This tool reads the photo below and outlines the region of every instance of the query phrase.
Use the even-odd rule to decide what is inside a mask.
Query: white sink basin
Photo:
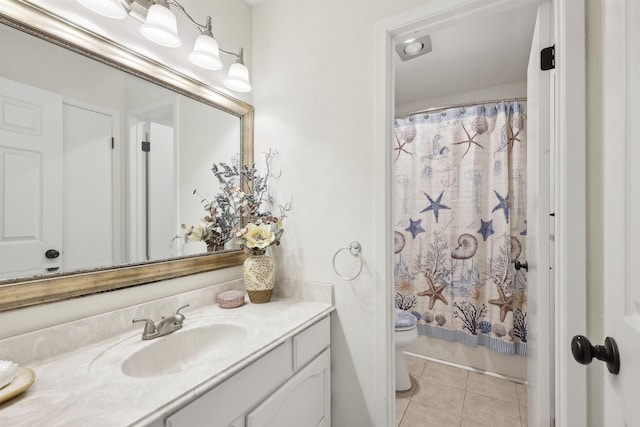
[[[127,357],[121,365],[122,372],[128,376],[141,378],[154,377],[180,372],[191,365],[227,355],[241,345],[247,333],[246,329],[241,326],[232,324],[215,324],[193,328],[188,330],[179,330],[171,334],[155,339],[150,344]]]

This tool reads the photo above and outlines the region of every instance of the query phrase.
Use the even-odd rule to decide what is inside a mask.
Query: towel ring
[[[357,278],[361,274],[363,267],[363,263],[362,259],[360,255],[361,251],[361,246],[359,242],[353,240],[349,246],[341,248],[334,254],[333,259],[333,267],[336,274],[342,279],[347,281],[351,281]],[[358,257],[360,262],[360,266],[357,273],[352,277],[346,277],[339,273],[336,267],[336,258],[340,252],[345,250],[349,250],[352,256]]]

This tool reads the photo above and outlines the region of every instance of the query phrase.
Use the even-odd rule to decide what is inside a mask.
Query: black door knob
[[[45,257],[48,259],[54,259],[60,256],[60,252],[54,249],[50,249],[45,252]]]
[[[519,261],[515,261],[515,269],[517,270],[521,270],[519,269],[524,268],[528,273],[528,261],[526,261],[523,263],[522,263]]]
[[[604,345],[593,346],[587,338],[580,335],[572,337],[571,345],[571,349],[574,359],[580,363],[585,365],[590,363],[594,357],[599,360],[606,362],[609,372],[613,374],[618,374],[620,367],[620,361],[618,349],[616,341],[610,337],[606,337]]]

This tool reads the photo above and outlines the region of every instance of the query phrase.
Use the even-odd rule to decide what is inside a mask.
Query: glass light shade
[[[176,18],[169,8],[158,4],[154,4],[149,8],[145,22],[139,29],[142,35],[148,39],[160,45],[167,47],[177,47],[181,46],[182,42],[177,33],[177,23]]]
[[[77,0],[80,4],[92,11],[106,17],[114,19],[124,19],[128,15],[126,10],[120,0]]]
[[[249,73],[247,68],[243,63],[236,62],[230,66],[227,76],[224,80],[224,85],[230,89],[239,92],[250,92],[252,89],[249,79]]]
[[[217,41],[212,37],[206,34],[201,34],[196,39],[193,50],[189,55],[189,58],[191,62],[200,67],[209,70],[219,70],[224,67],[219,55],[219,46]]]

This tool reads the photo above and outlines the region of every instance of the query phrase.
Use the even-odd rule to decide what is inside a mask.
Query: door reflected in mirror
[[[193,189],[211,199],[220,190],[210,167],[217,162],[238,162],[242,154],[240,117],[134,76],[12,28],[0,24],[0,79],[1,122],[0,127],[1,189],[0,280],[70,272],[167,259],[208,252],[203,242],[185,242],[181,224],[198,224],[205,213],[198,197],[193,194]]]

